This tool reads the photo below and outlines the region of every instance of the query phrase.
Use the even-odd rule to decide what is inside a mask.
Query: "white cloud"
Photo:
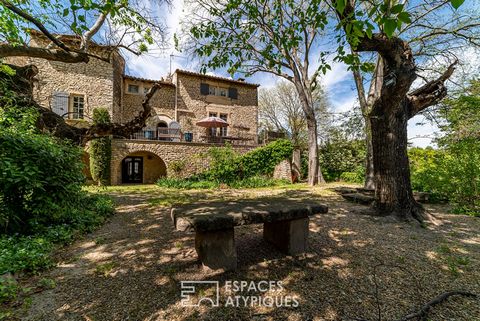
[[[330,64],[331,68],[332,69],[328,71],[322,79],[322,82],[325,87],[329,90],[335,86],[345,81],[345,80],[349,80],[352,76],[350,71],[347,70],[347,66],[345,64],[341,63],[332,63]]]

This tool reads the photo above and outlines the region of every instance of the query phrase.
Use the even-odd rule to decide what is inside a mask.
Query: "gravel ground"
[[[56,288],[32,295],[28,303],[17,310],[22,320],[77,320],[92,321],[125,320],[343,320],[358,318],[373,320],[393,320],[415,310],[434,297],[445,291],[458,289],[480,293],[480,219],[471,217],[446,214],[447,208],[442,205],[426,207],[441,220],[441,224],[424,228],[383,218],[362,215],[363,206],[346,202],[327,186],[311,189],[303,187],[295,190],[282,188],[238,191],[227,190],[213,191],[167,191],[152,187],[110,189],[108,193],[114,197],[118,205],[116,215],[100,229],[68,247],[58,251],[58,267],[23,282],[33,284],[43,278],[50,278],[56,281]],[[171,202],[192,202],[234,198],[247,198],[270,196],[288,197],[320,199],[330,207],[329,214],[315,216],[310,220],[309,252],[298,257],[286,256],[262,240],[262,225],[236,228],[236,241],[239,269],[233,273],[204,272],[196,258],[193,235],[173,230],[169,215]],[[279,292],[242,292],[244,296],[264,296],[291,297],[298,301],[298,307],[225,306],[229,297],[223,285],[232,280],[260,281],[264,280],[281,281],[284,289]],[[184,280],[220,281],[220,306],[182,307],[179,283]],[[480,320],[480,300],[452,297],[429,313],[429,320]],[[210,285],[196,294],[211,296],[216,288]]]

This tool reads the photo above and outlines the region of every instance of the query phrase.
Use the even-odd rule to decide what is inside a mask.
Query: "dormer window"
[[[139,86],[137,85],[129,84],[128,87],[128,93],[137,94],[139,93]]]

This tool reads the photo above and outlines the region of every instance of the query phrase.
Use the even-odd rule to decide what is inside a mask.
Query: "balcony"
[[[145,129],[130,136],[129,139],[136,140],[140,140],[176,142],[194,143],[221,144],[229,143],[233,145],[256,145],[256,136],[251,134],[239,136],[223,136],[201,135],[194,135],[193,133],[183,132],[179,129],[171,128],[159,128],[155,129]]]

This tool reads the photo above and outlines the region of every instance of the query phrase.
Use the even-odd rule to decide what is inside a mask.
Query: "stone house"
[[[102,60],[92,56],[89,62],[72,64],[33,58],[17,57],[8,59],[7,62],[20,65],[35,64],[39,70],[34,86],[34,100],[62,116],[70,123],[77,126],[86,126],[90,122],[93,110],[100,107],[108,109],[113,122],[124,123],[132,119],[140,112],[145,94],[155,82],[159,82],[161,87],[150,101],[153,111],[143,130],[129,137],[113,137],[112,150],[111,175],[112,184],[133,183],[153,183],[160,177],[173,174],[170,166],[175,163],[177,169],[183,165],[180,175],[185,175],[202,170],[209,164],[205,154],[209,148],[230,143],[237,151],[243,153],[257,146],[258,109],[258,85],[246,82],[242,79],[235,80],[216,76],[212,76],[184,70],[177,70],[163,79],[160,74],[158,79],[145,79],[125,74],[125,60],[117,49],[92,43],[89,49]],[[204,128],[195,124],[207,116],[215,116],[223,119],[230,125],[225,128]],[[47,47],[50,41],[38,32],[32,32],[31,42],[36,46]],[[78,41],[74,36],[61,36],[62,41]]]

